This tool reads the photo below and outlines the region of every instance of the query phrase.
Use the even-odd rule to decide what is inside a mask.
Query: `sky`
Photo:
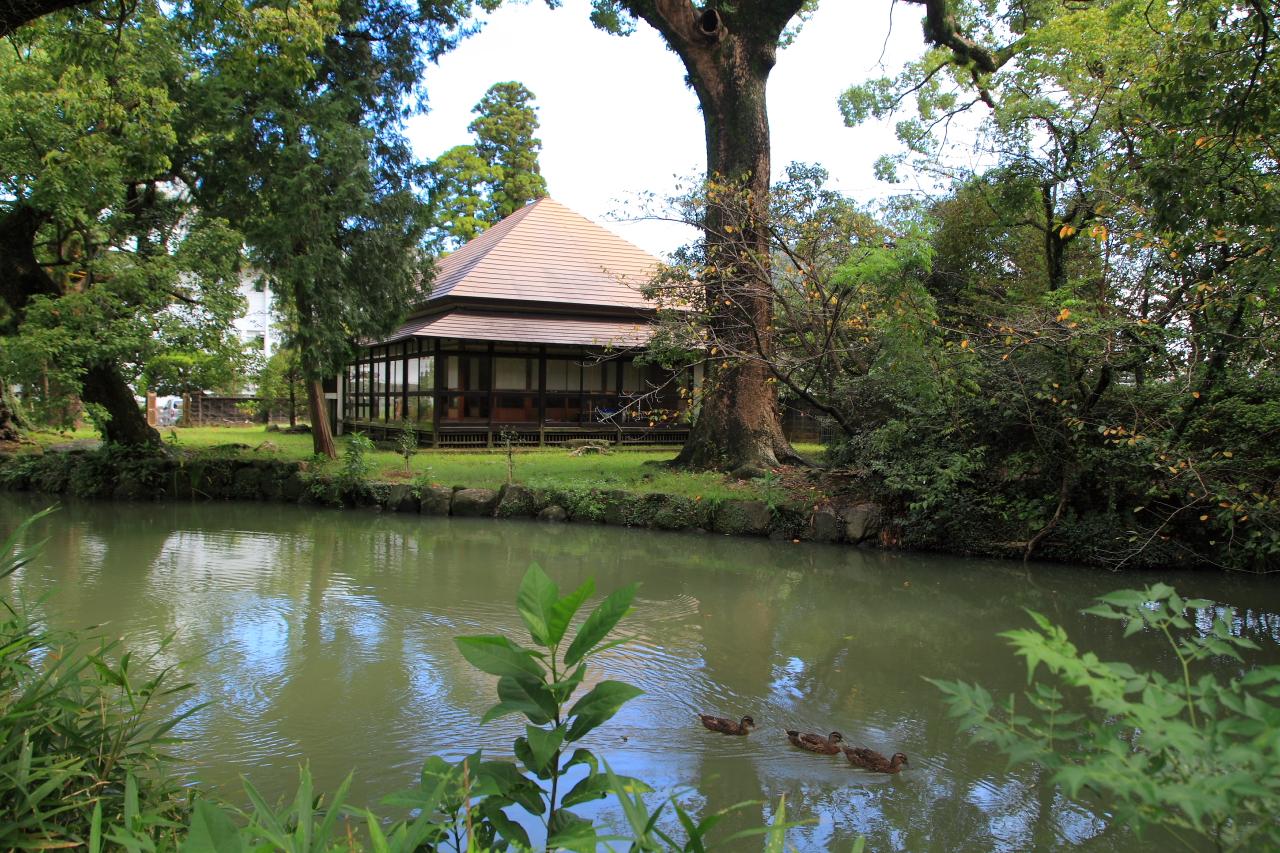
[[[705,171],[705,141],[695,94],[685,85],[683,66],[654,30],[640,21],[634,34],[623,39],[594,29],[588,20],[589,0],[567,0],[555,11],[536,1],[507,4],[483,18],[484,28],[428,70],[424,82],[431,110],[409,121],[408,134],[420,159],[433,159],[449,147],[470,142],[471,110],[492,83],[519,80],[535,94],[542,142],[541,165],[551,197],[655,254],[663,255],[692,238],[691,230],[674,224],[624,219],[642,193],[671,196],[680,183]],[[873,77],[890,76],[923,51],[919,8],[898,4],[890,27],[891,0],[824,0],[792,46],[780,52],[768,88],[774,178],[792,161],[819,163],[830,171],[834,187],[863,202],[896,191],[871,174],[877,156],[897,149],[890,122],[844,127],[836,100],[847,87]]]

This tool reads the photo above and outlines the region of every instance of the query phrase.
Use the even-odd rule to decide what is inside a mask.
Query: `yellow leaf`
[[[1059,234],[1060,239],[1067,239],[1076,233],[1077,229],[1073,226],[1064,224],[1060,229]]]
[[[1193,391],[1192,394],[1193,398],[1198,399],[1201,397],[1200,392],[1197,391]]]
[[[1209,517],[1206,513],[1205,515],[1201,515],[1199,520],[1202,522],[1208,521]]]
[[[962,340],[960,345],[962,349],[966,349],[969,345],[969,341],[967,339],[963,340]]]
[[[1233,456],[1233,452],[1231,451],[1223,451],[1222,455],[1227,458],[1232,458]]]
[[[1066,308],[1063,308],[1057,317],[1057,322],[1062,322],[1069,318],[1071,314],[1070,310]]]

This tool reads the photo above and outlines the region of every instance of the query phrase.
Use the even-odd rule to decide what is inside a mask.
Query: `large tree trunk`
[[[19,420],[9,405],[7,390],[4,386],[5,380],[0,376],[0,442],[18,442],[21,437]]]
[[[766,363],[773,356],[772,325],[772,292],[766,224],[770,183],[770,143],[766,99],[767,78],[775,63],[777,46],[782,30],[802,6],[801,0],[742,0],[731,7],[697,9],[687,0],[655,0],[631,3],[635,11],[658,30],[683,61],[700,103],[706,133],[708,186],[712,196],[726,186],[746,195],[747,204],[707,204],[705,230],[710,274],[705,282],[711,337],[728,360],[711,362],[699,415],[675,464],[695,468],[774,467],[783,462],[802,462],[783,436],[775,392]]]
[[[322,382],[321,380],[310,380],[307,384],[313,443],[313,452],[331,458],[337,458],[336,449],[331,428],[328,420]]]
[[[0,334],[15,334],[31,299],[40,295],[58,297],[62,291],[40,264],[35,254],[35,241],[39,229],[49,220],[46,215],[25,205],[17,205],[0,218],[0,299],[4,303],[0,308]]]
[[[318,376],[321,372],[308,343],[305,325],[313,320],[308,292],[295,283],[293,288],[294,305],[300,333],[296,343],[299,361],[306,385],[313,443],[313,453],[333,459],[337,457],[332,431],[328,420],[322,382]],[[299,245],[294,250],[299,255],[303,254],[303,248]]]
[[[109,418],[102,430],[105,442],[133,446],[159,445],[161,441],[158,431],[147,424],[144,412],[137,404],[132,391],[115,365],[98,363],[90,366],[84,375],[82,387],[82,397],[85,402],[98,404],[106,410]]]

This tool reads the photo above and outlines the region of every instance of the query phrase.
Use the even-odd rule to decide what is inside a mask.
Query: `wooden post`
[[[539,447],[545,447],[546,405],[546,370],[547,366],[546,345],[539,345],[538,387],[538,411]]]
[[[441,341],[436,337],[432,342],[433,376],[432,401],[432,417],[433,441],[438,439],[440,427],[441,407],[444,399],[440,393],[443,387],[444,371],[444,366],[441,354]]]
[[[488,435],[488,448],[494,447],[493,441],[495,406],[496,401],[494,388],[495,382],[494,372],[495,362],[495,342],[489,341],[487,349],[487,395],[488,425],[487,429]],[[482,371],[482,376],[486,375],[486,371]]]
[[[147,390],[146,395],[146,419],[148,426],[156,427],[158,420],[158,410],[157,397],[154,391]]]

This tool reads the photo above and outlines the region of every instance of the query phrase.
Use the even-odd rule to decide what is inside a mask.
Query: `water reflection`
[[[601,591],[642,580],[634,611],[623,624],[630,641],[603,656],[597,677],[626,679],[646,691],[591,740],[618,771],[646,779],[662,790],[686,787],[685,805],[704,814],[747,800],[759,801],[724,822],[725,833],[762,823],[785,793],[789,819],[812,821],[791,834],[801,849],[842,848],[862,833],[876,850],[1134,849],[1136,841],[1108,823],[1104,808],[1065,802],[1029,768],[1007,772],[1003,760],[957,733],[927,675],[979,681],[999,693],[1021,689],[1026,671],[994,634],[1027,623],[1023,607],[1037,610],[1066,625],[1079,645],[1114,655],[1119,627],[1077,612],[1096,593],[1152,580],[1074,569],[875,553],[842,548],[576,526],[433,519],[259,505],[144,505],[72,504],[38,533],[50,537],[44,557],[5,583],[63,626],[102,625],[140,651],[154,651],[173,636],[159,663],[179,663],[181,677],[199,686],[188,700],[209,705],[182,724],[184,773],[235,795],[241,773],[273,796],[292,790],[298,762],[308,759],[319,784],[332,788],[354,768],[354,798],[369,802],[411,783],[426,754],[458,758],[476,749],[506,757],[521,725],[511,717],[481,729],[477,721],[493,700],[493,679],[469,668],[451,642],[462,633],[522,631],[512,605],[519,578],[530,561],[540,562],[565,589],[594,576]],[[1277,594],[1261,581],[1240,576],[1190,575],[1173,578],[1182,592],[1239,607],[1236,630],[1266,644],[1265,654],[1277,658]],[[895,778],[861,773],[837,758],[799,753],[782,736],[785,728],[843,732],[850,742],[911,755],[910,769]],[[749,738],[718,737],[697,725],[698,712],[753,715],[761,728]],[[1157,638],[1139,637],[1123,653],[1160,666],[1173,663]],[[40,504],[29,497],[0,496],[0,518],[5,528]]]

